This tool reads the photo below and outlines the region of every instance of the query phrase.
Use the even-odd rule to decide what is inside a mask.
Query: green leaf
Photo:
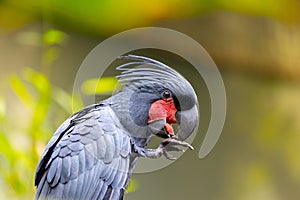
[[[6,111],[6,104],[3,98],[1,96],[0,98],[0,121],[3,121],[5,119]]]
[[[21,79],[16,76],[12,76],[10,79],[10,84],[13,90],[17,95],[22,102],[29,108],[32,108],[34,104],[34,99],[27,89],[24,84],[21,80]]]
[[[1,153],[6,159],[9,163],[9,167],[10,167],[15,164],[14,150],[6,134],[4,133],[0,130],[0,151]]]
[[[59,58],[60,52],[60,48],[56,47],[57,46],[53,46],[47,50],[44,54],[44,56],[45,62],[50,63],[52,63]]]
[[[46,76],[43,74],[33,70],[34,69],[29,68],[25,68],[23,75],[25,80],[34,85],[36,89],[38,89],[39,92],[44,94],[45,95],[50,96],[50,83]]]
[[[46,31],[43,36],[43,40],[45,44],[60,44],[65,40],[66,36],[67,35],[63,32],[55,29],[51,29],[47,31]]]
[[[52,94],[53,92],[52,98],[60,107],[64,109],[67,113],[72,114],[72,111],[71,104],[66,101],[70,99],[70,95],[62,89],[58,87],[52,86]]]
[[[133,192],[137,190],[138,186],[137,180],[136,182],[134,179],[130,179],[129,184],[126,190],[127,193]]]
[[[116,78],[114,77],[103,77],[99,79],[90,79],[86,81],[82,84],[82,89],[83,93],[88,95],[99,94],[108,94],[116,90],[120,89],[120,85],[118,85],[118,82]]]

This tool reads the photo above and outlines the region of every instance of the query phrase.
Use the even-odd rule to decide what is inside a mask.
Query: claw
[[[177,140],[177,138],[173,137],[175,138],[168,138],[162,141],[159,147],[163,149],[163,154],[167,159],[172,160],[176,160],[176,157],[175,157],[168,152],[171,151],[175,151],[184,152],[184,150],[178,147],[177,147],[173,145],[178,145],[183,147],[187,147],[191,149],[192,150],[194,150],[194,148],[188,143],[184,141]]]
[[[170,144],[173,145],[177,145],[190,148],[192,150],[194,150],[194,148],[188,143],[187,142],[178,140],[174,138],[170,138],[163,140],[163,142],[161,143],[164,147]]]
[[[168,159],[171,160],[175,160],[178,159],[169,153],[168,152],[165,148],[163,151],[163,155]]]
[[[189,148],[192,150],[194,149],[190,144],[184,141],[177,140],[174,136],[174,138],[172,137],[173,138],[168,138],[164,140],[160,143],[159,147],[155,149],[150,149],[138,147],[139,146],[134,145],[134,149],[136,153],[143,157],[154,158],[158,158],[162,156],[163,154],[167,159],[172,160],[176,160],[176,157],[175,157],[168,152],[173,151],[184,152],[184,150],[178,147],[176,147],[176,145]]]

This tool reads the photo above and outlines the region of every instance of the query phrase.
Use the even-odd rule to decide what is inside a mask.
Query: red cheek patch
[[[153,103],[152,104],[149,110],[148,119],[148,123],[150,123],[154,121],[162,119],[166,119],[166,123],[167,122],[164,128],[170,134],[174,134],[174,132],[172,126],[173,123],[177,123],[175,116],[176,110],[177,112],[173,99],[171,98],[163,100],[158,100]]]

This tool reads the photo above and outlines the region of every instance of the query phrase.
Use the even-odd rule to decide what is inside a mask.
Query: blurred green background
[[[126,1],[106,0],[67,0],[63,1],[45,0],[41,1],[25,0],[0,0],[0,173],[0,199],[32,199],[34,194],[33,178],[38,159],[50,137],[58,126],[73,112],[71,94],[76,72],[84,58],[95,46],[108,37],[121,31],[133,28],[147,26],[159,26],[173,29],[189,35],[203,45],[219,67],[226,87],[228,108],[226,123],[219,142],[209,156],[202,160],[198,160],[198,151],[208,125],[210,113],[210,104],[205,85],[200,81],[201,77],[195,78],[190,68],[180,65],[181,61],[172,57],[168,64],[177,66],[178,70],[192,82],[198,92],[201,111],[201,123],[199,133],[194,141],[195,151],[188,151],[177,161],[168,167],[152,173],[133,175],[134,187],[125,197],[129,200],[175,199],[236,200],[298,200],[300,196],[300,105],[300,0],[190,0],[182,1],[176,0],[144,1],[130,0]],[[149,50],[148,54],[165,61],[168,55],[163,53],[158,54]],[[74,110],[79,110],[83,105],[80,98],[75,98]],[[112,70],[106,73],[110,76],[118,73]]]

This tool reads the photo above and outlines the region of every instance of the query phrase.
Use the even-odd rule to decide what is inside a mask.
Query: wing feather
[[[62,124],[48,144],[44,153],[40,161],[37,169],[35,183],[37,187],[37,191],[35,199],[84,199],[117,200],[122,199],[123,194],[126,187],[126,181],[129,177],[130,165],[131,147],[130,136],[123,131],[116,117],[109,106],[91,106],[76,114]]]
[[[62,168],[60,176],[60,182],[64,184],[65,184],[69,181],[70,177],[71,167],[71,157],[69,156],[64,156],[66,157],[62,158]]]
[[[83,186],[85,182],[84,183],[84,178],[85,178],[83,174],[80,174],[77,179],[76,181],[77,183],[76,191],[74,197],[79,197],[81,196],[83,189],[82,185]],[[81,198],[77,198],[79,199]]]
[[[98,179],[97,181],[96,188],[94,191],[93,195],[92,193],[92,198],[90,199],[97,199],[97,197],[100,193],[104,182],[103,181],[102,179]]]
[[[53,174],[54,178],[53,176],[53,180],[52,182],[48,182],[48,184],[51,184],[48,186],[54,187],[58,184],[60,180],[60,176],[62,169],[62,159],[58,157],[57,158],[57,164],[52,167],[56,167],[57,169],[55,174]],[[46,187],[46,184],[44,184],[44,187]]]
[[[78,179],[69,180],[72,182],[69,184],[71,187],[69,193],[69,199],[75,199],[76,191],[78,183],[79,185],[80,183],[79,179],[80,181],[79,177]]]
[[[70,184],[64,184],[63,192],[62,195],[62,199],[67,199],[68,197],[70,200],[72,195],[70,189],[71,191],[71,187],[73,187],[74,181],[70,181]]]
[[[99,200],[104,199],[105,193],[106,195],[107,189],[108,187],[106,182],[104,181],[103,180],[103,184],[100,191],[97,196],[96,199],[101,199]]]

